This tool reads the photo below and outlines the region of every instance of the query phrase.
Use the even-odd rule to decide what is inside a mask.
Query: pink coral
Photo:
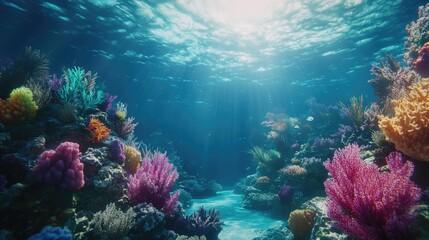
[[[351,236],[362,239],[407,239],[409,236],[409,225],[415,219],[414,210],[415,205],[421,194],[421,190],[409,179],[413,171],[414,165],[410,162],[403,163],[401,155],[396,152],[389,155],[386,160],[390,170],[389,172],[380,173],[377,166],[373,164],[368,165],[360,158],[358,145],[352,144],[343,149],[337,150],[332,161],[328,159],[324,164],[325,168],[331,173],[332,178],[325,181],[325,190],[328,196],[327,204],[329,217],[334,220],[335,225]]]
[[[422,77],[428,77],[429,75],[429,42],[428,42],[424,44],[419,51],[419,53],[417,59],[412,63],[414,67],[414,70],[419,73]]]
[[[34,169],[37,181],[44,184],[51,185],[55,185],[68,190],[76,190],[82,188],[85,184],[83,171],[84,165],[80,161],[79,156],[80,158],[79,144],[70,142],[63,142],[54,150],[49,150],[42,153]]]
[[[170,163],[165,153],[154,152],[153,155],[149,153],[144,157],[142,167],[137,170],[136,174],[129,176],[128,183],[128,196],[133,204],[137,204],[145,202],[150,203],[158,209],[162,209],[164,213],[169,214],[175,213],[177,211],[179,191],[170,196],[170,192],[174,184],[178,177],[178,173],[173,164]]]

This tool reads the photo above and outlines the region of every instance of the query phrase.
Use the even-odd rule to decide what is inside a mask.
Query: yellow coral
[[[394,107],[394,117],[390,118],[383,115],[378,116],[379,121],[378,124],[385,136],[387,141],[391,142],[395,145],[396,149],[413,158],[423,161],[429,161],[429,78],[425,78],[420,81],[413,84],[409,89],[405,97],[391,101]]]
[[[116,114],[116,115],[120,121],[124,121],[126,117],[126,115],[127,113],[123,111],[117,110],[115,114]]]
[[[124,167],[127,172],[131,174],[135,174],[136,172],[140,167],[141,154],[138,150],[133,147],[129,146],[126,145],[124,149],[124,154],[126,158]]]
[[[6,124],[26,122],[32,120],[35,116],[37,112],[38,108],[33,98],[33,93],[29,88],[25,87],[15,88],[10,94],[10,97],[6,100],[0,99],[0,122]]]
[[[291,231],[297,239],[305,239],[308,237],[312,230],[315,220],[315,215],[313,211],[306,209],[304,210],[295,210],[291,212],[288,220],[288,224]]]

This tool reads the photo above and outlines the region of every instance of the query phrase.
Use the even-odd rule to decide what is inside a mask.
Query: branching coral
[[[172,164],[168,160],[166,154],[162,154],[158,152],[152,153],[154,154],[147,153],[143,161],[142,167],[137,170],[136,174],[129,176],[128,183],[128,195],[131,201],[134,205],[145,202],[150,203],[155,207],[168,215],[176,213],[178,204],[178,198],[181,191],[178,191],[170,197],[170,192],[174,184],[178,177],[178,173]]]
[[[391,105],[390,101],[395,98],[401,97],[405,94],[406,90],[411,84],[415,82],[420,81],[420,76],[414,71],[407,69],[402,68],[399,63],[393,56],[387,54],[385,62],[380,58],[379,60],[380,66],[372,65],[371,73],[376,77],[373,79],[368,81],[374,88],[377,96],[381,104],[385,111],[391,111]]]
[[[426,78],[421,81],[414,84],[409,88],[409,91],[405,97],[397,100],[392,100],[392,104],[394,105],[394,116],[391,118],[383,115],[379,115],[379,126],[386,137],[386,140],[393,143],[398,150],[418,160],[425,161],[429,161],[429,78]]]
[[[174,230],[180,234],[191,236],[205,236],[209,240],[214,240],[218,239],[218,235],[221,231],[224,224],[224,222],[220,221],[220,212],[215,209],[211,209],[207,211],[202,205],[197,211],[190,215],[185,218],[180,218],[176,221],[175,226],[178,229]]]
[[[124,213],[120,209],[116,208],[115,203],[110,203],[112,204],[107,205],[105,210],[101,212],[101,211],[94,214],[94,218],[92,219],[91,224],[94,228],[95,233],[98,239],[106,240],[110,240],[123,239],[131,228],[133,227],[135,221],[134,219],[136,214],[131,207],[128,211]]]
[[[406,52],[404,54],[404,60],[407,64],[411,66],[411,64],[415,61],[418,56],[418,52],[420,48],[425,43],[429,41],[429,4],[426,4],[426,6],[420,6],[418,12],[418,17],[417,21],[409,23],[406,28],[408,35],[407,41],[405,43]]]
[[[48,81],[49,75],[49,60],[47,56],[42,53],[38,50],[35,50],[30,47],[26,47],[24,53],[13,61],[13,65],[5,70],[1,75],[0,84],[0,97],[5,98],[11,89],[24,85],[31,79],[42,84]]]
[[[361,128],[359,127],[363,126],[364,120],[365,120],[364,115],[365,110],[363,104],[363,96],[360,96],[360,98],[353,96],[350,100],[350,105],[346,105],[342,102],[338,102],[342,110],[345,114],[350,120],[356,128]]]
[[[10,93],[10,97],[6,100],[0,99],[0,122],[4,124],[9,124],[26,122],[32,120],[35,116],[37,112],[38,108],[33,98],[33,94],[31,90],[25,87],[22,87],[15,89]]]
[[[96,88],[96,79],[98,78],[97,74],[93,74],[89,71],[85,73],[85,71],[83,68],[75,67],[74,68],[70,68],[65,71],[63,76],[64,82],[60,88],[56,91],[56,95],[58,96],[61,101],[69,103],[73,105],[77,109],[79,113],[83,113],[88,109],[96,107],[104,101],[104,95],[102,91]]]
[[[287,117],[285,114],[279,113],[281,114],[277,114],[271,113],[270,112],[266,114],[265,119],[261,124],[261,125],[265,127],[270,128],[270,130],[274,131],[278,133],[283,132],[287,129],[286,121]]]
[[[334,224],[351,236],[361,239],[410,239],[409,225],[415,220],[414,211],[415,206],[421,194],[421,190],[409,179],[412,174],[414,166],[411,162],[403,162],[402,157],[399,153],[393,153],[386,158],[387,163],[390,171],[381,173],[375,164],[366,164],[360,157],[360,151],[359,146],[354,144],[336,151],[332,161],[328,159],[324,164],[325,168],[330,172],[332,178],[325,181],[325,188],[328,198],[327,202],[328,216],[334,220]]]
[[[27,87],[33,92],[35,102],[39,108],[42,108],[48,104],[51,99],[51,92],[50,87],[47,80],[39,81],[33,79],[29,79],[25,85]]]
[[[110,129],[107,127],[99,120],[95,118],[91,118],[90,120],[87,128],[84,129],[88,130],[91,134],[91,137],[88,139],[91,141],[95,143],[96,143],[100,142],[108,137],[110,133]]]
[[[258,147],[253,147],[250,151],[253,161],[259,166],[261,166],[267,169],[276,169],[280,168],[283,164],[283,160],[282,160],[280,152],[277,151],[272,149],[268,150]]]

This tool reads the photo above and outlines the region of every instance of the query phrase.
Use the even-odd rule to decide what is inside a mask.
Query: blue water
[[[221,191],[214,197],[203,199],[194,199],[192,207],[186,210],[186,214],[190,214],[196,211],[201,205],[206,209],[214,208],[219,210],[221,214],[221,220],[224,221],[225,225],[219,235],[219,240],[227,240],[231,239],[238,240],[248,240],[254,238],[262,231],[271,227],[283,225],[284,221],[273,218],[267,213],[248,210],[241,207],[241,203],[243,196],[239,194],[234,194],[231,189],[227,191]]]
[[[304,101],[314,96],[320,103],[336,105],[340,101],[346,101],[352,96],[364,95],[366,106],[375,99],[373,90],[369,84],[371,64],[377,63],[377,58],[389,54],[402,58],[405,26],[417,18],[417,7],[428,2],[417,0],[391,0],[304,1],[292,0],[249,1],[231,0],[132,1],[110,0],[70,1],[59,0],[43,1],[1,0],[0,5],[0,59],[18,56],[26,45],[50,54],[51,72],[60,75],[63,68],[77,65],[100,74],[99,82],[105,82],[105,91],[117,95],[120,100],[128,104],[128,111],[140,124],[135,133],[150,146],[177,150],[185,166],[197,173],[225,184],[233,184],[238,178],[246,175],[249,164],[248,147],[255,143],[259,125],[266,112],[283,112],[290,116],[298,116],[308,111]]]

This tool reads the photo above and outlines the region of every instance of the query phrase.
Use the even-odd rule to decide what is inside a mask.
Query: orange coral
[[[288,224],[291,231],[297,239],[306,239],[309,235],[311,232],[314,225],[315,219],[315,215],[313,211],[306,209],[304,210],[296,210],[290,213],[289,219],[288,220]]]
[[[307,170],[304,168],[297,165],[290,165],[288,166],[283,168],[279,170],[282,175],[287,176],[303,176],[307,174]]]
[[[126,145],[124,149],[125,161],[124,169],[130,174],[135,174],[136,172],[140,167],[140,160],[142,159],[141,154],[138,150],[133,147],[129,146]]]
[[[268,183],[270,182],[270,178],[267,176],[262,176],[258,178],[257,177],[256,183],[261,184]]]
[[[394,107],[394,117],[390,118],[383,115],[378,116],[379,121],[378,124],[385,136],[387,141],[391,142],[395,145],[396,149],[413,158],[423,161],[429,161],[429,78],[425,78],[420,81],[413,84],[409,88],[406,96],[400,99],[392,100],[392,103]]]
[[[99,120],[95,118],[91,118],[88,127],[84,129],[87,129],[91,134],[91,138],[89,138],[90,141],[95,142],[99,142],[105,139],[109,136],[111,130],[107,127]]]

